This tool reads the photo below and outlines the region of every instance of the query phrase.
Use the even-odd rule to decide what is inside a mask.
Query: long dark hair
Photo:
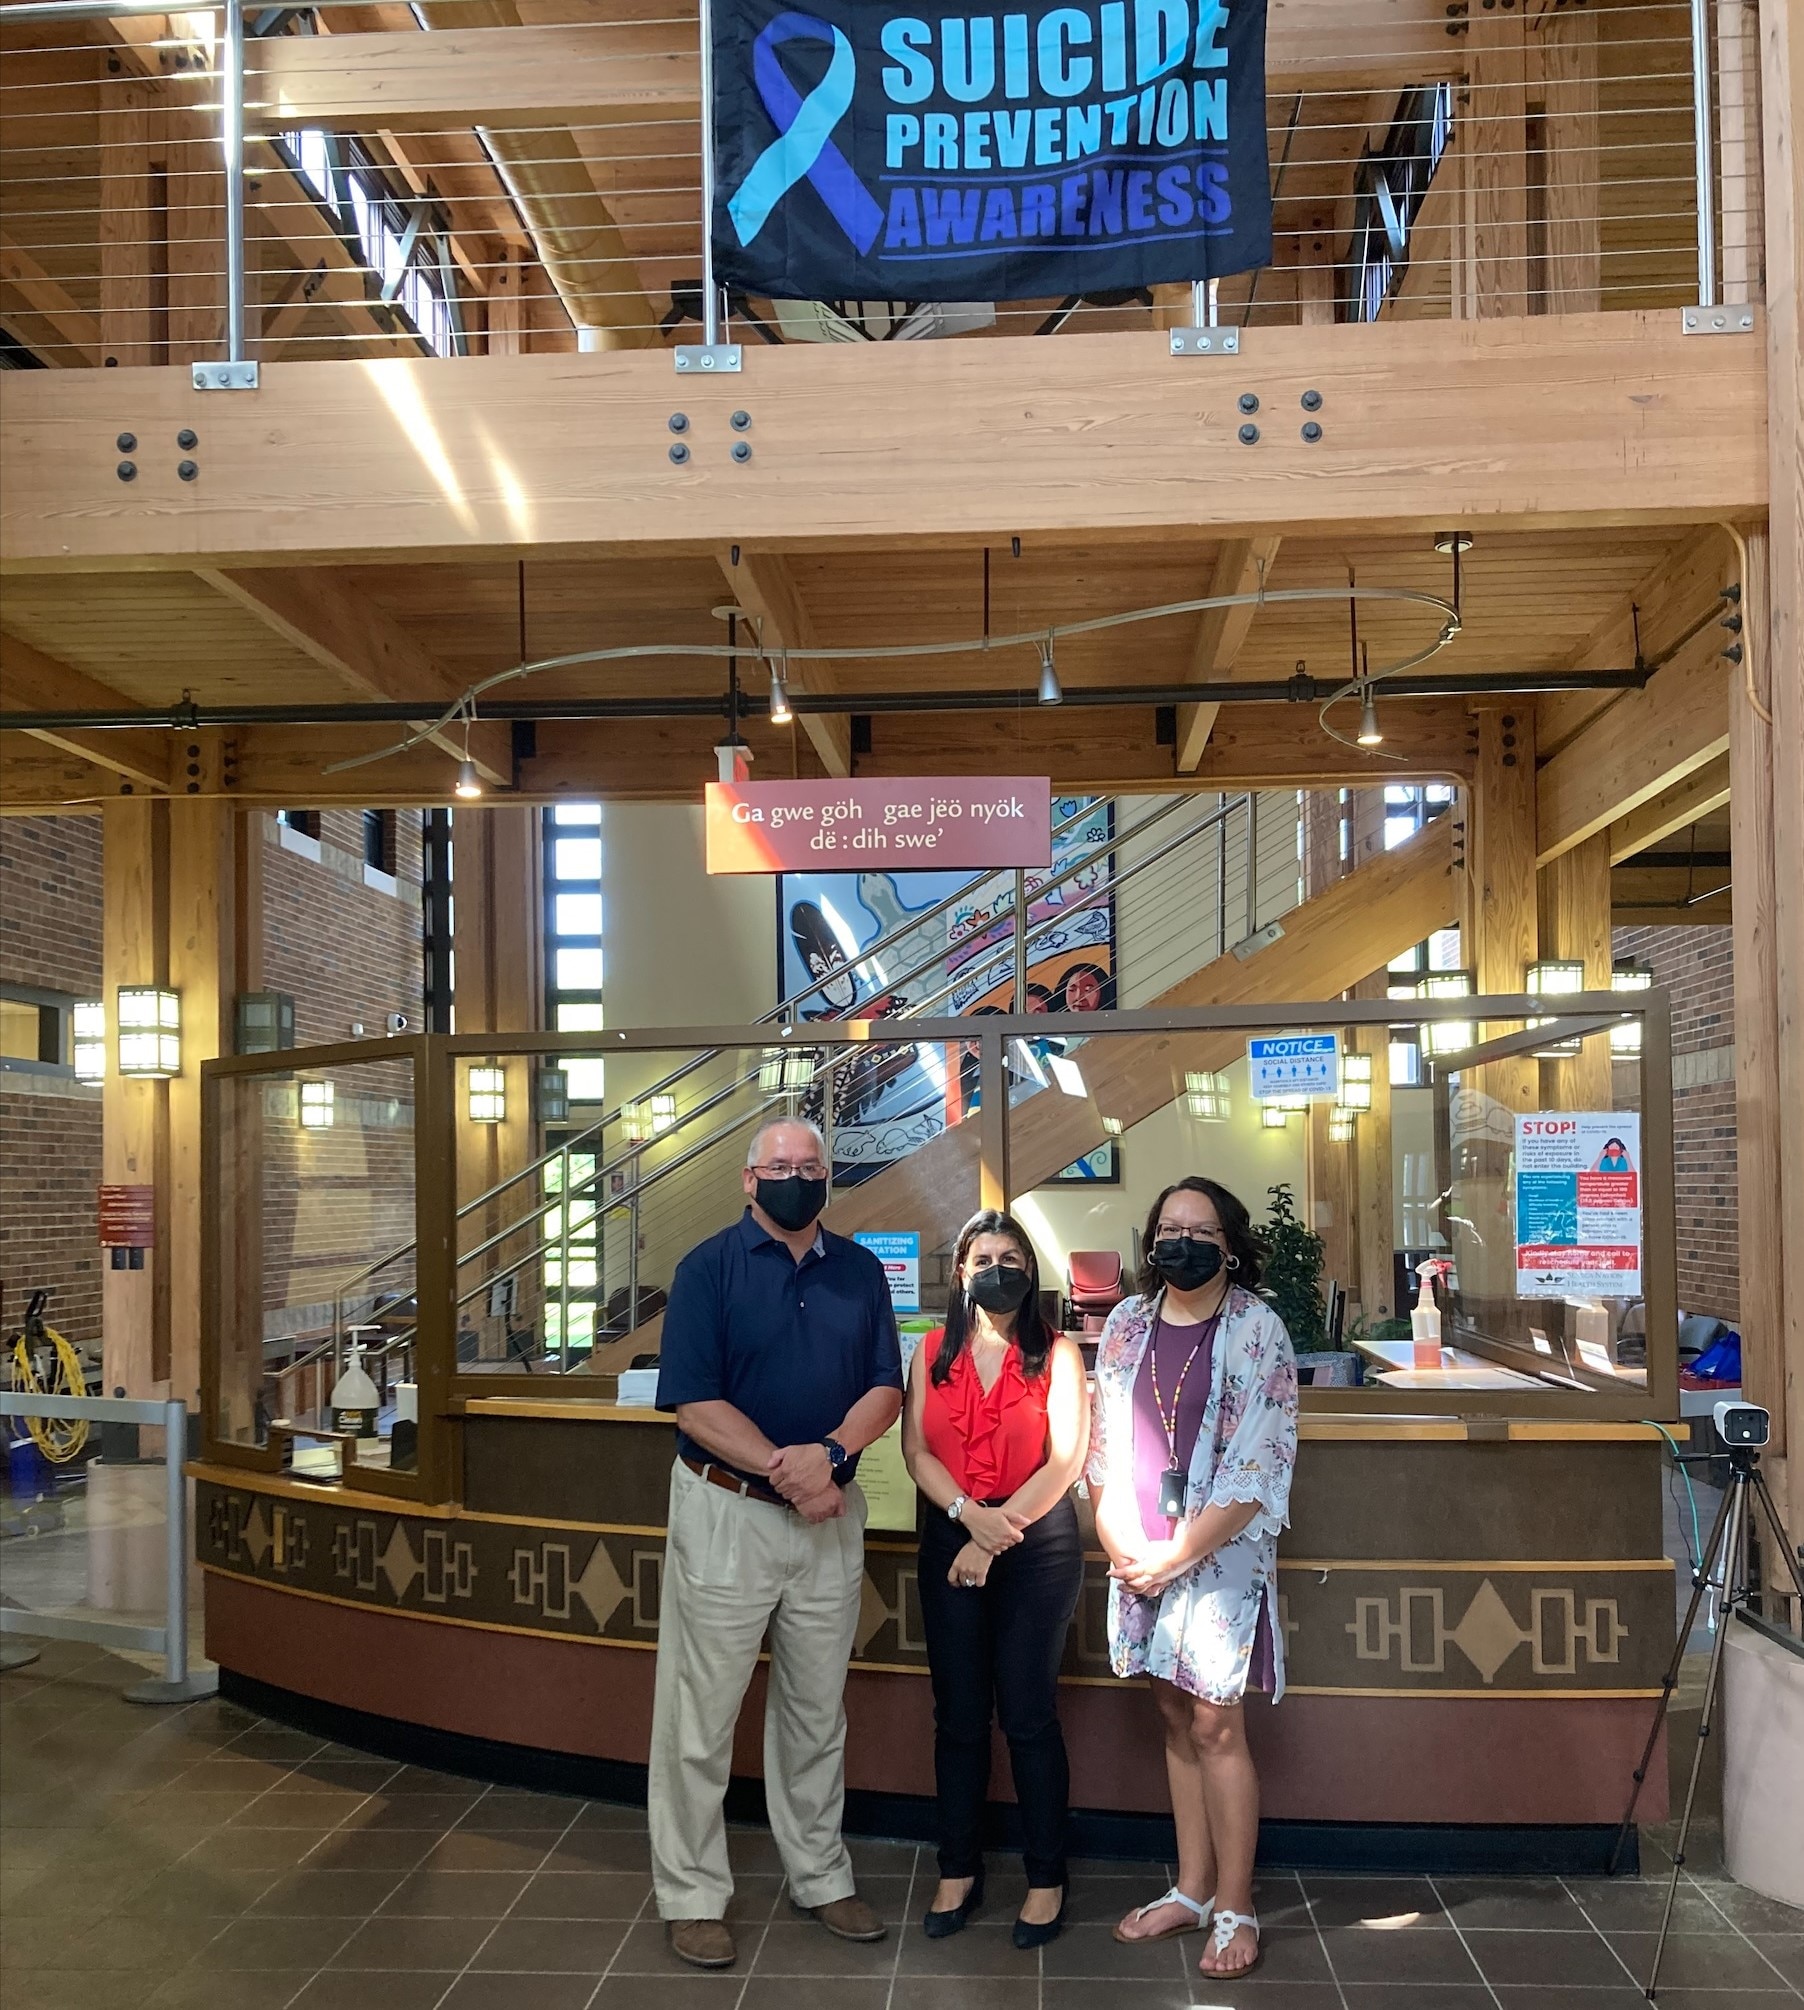
[[[1040,1277],[1034,1244],[1019,1223],[1006,1211],[987,1209],[974,1214],[963,1227],[957,1240],[942,1341],[930,1372],[935,1385],[945,1384],[957,1359],[967,1345],[971,1320],[971,1307],[961,1274],[972,1243],[981,1235],[1005,1235],[1019,1246],[1025,1258],[1030,1290],[1015,1316],[1012,1343],[1020,1350],[1022,1371],[1029,1379],[1045,1373],[1054,1338],[1040,1307]]]
[[[1208,1177],[1192,1175],[1171,1183],[1160,1192],[1148,1213],[1142,1239],[1142,1265],[1139,1281],[1140,1292],[1148,1297],[1160,1289],[1164,1281],[1151,1265],[1152,1253],[1157,1231],[1166,1203],[1172,1194],[1179,1191],[1197,1192],[1212,1201],[1226,1241],[1228,1257],[1234,1261],[1229,1281],[1250,1292],[1257,1290],[1262,1270],[1263,1250],[1246,1207],[1230,1190]]]

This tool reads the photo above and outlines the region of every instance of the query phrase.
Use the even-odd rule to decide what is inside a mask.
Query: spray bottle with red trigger
[[[1441,1313],[1434,1296],[1433,1281],[1435,1277],[1448,1275],[1452,1267],[1447,1259],[1427,1258],[1417,1266],[1418,1299],[1411,1313],[1411,1329],[1413,1345],[1413,1365],[1417,1368],[1439,1368],[1442,1364]]]

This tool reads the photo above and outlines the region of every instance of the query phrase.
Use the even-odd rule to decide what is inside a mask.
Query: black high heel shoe
[[[949,1937],[963,1930],[982,1904],[984,1893],[984,1877],[981,1870],[976,1876],[966,1897],[957,1907],[946,1910],[928,1910],[923,1917],[922,1926],[926,1937],[937,1940]]]
[[[1030,1951],[1048,1944],[1059,1936],[1066,1921],[1068,1906],[1068,1889],[1061,1892],[1061,1903],[1057,1914],[1051,1921],[1043,1923],[1030,1922],[1018,1916],[1014,1923],[1012,1937],[1014,1946],[1021,1951]]]

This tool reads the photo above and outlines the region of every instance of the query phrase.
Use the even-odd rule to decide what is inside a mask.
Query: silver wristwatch
[[[949,1519],[956,1523],[961,1522],[965,1510],[970,1501],[968,1495],[961,1493],[948,1505],[946,1512]]]

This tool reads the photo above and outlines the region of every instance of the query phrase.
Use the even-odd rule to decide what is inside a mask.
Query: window
[[[362,814],[363,854],[366,866],[391,876],[395,873],[395,812],[384,810],[365,810]]]
[[[64,1068],[67,1063],[67,1023],[73,1000],[53,1000],[14,991],[0,992],[0,1059],[9,1064],[22,1062],[29,1068]]]
[[[1384,848],[1390,850],[1407,841],[1427,823],[1446,813],[1454,801],[1456,791],[1449,785],[1393,785],[1385,788]]]
[[[1349,278],[1341,306],[1343,318],[1364,322],[1376,322],[1409,266],[1411,231],[1433,177],[1451,141],[1454,117],[1453,85],[1442,83],[1409,91],[1401,100],[1397,117],[1382,148],[1360,161],[1352,238],[1345,263]]]
[[[603,1028],[603,927],[601,806],[597,803],[565,803],[545,812],[543,826],[546,915],[546,990],[549,1029],[566,1032],[596,1032]],[[571,1104],[599,1104],[603,1099],[604,1062],[598,1057],[565,1058]]]
[[[282,809],[275,813],[277,823],[317,842],[320,836],[320,813],[315,810]]]
[[[417,198],[402,199],[391,191],[379,166],[359,141],[311,128],[280,134],[274,142],[278,155],[336,226],[339,235],[368,273],[372,306],[394,310],[429,353],[446,356],[462,353],[463,347],[454,276],[445,235],[430,219],[432,206]]]

